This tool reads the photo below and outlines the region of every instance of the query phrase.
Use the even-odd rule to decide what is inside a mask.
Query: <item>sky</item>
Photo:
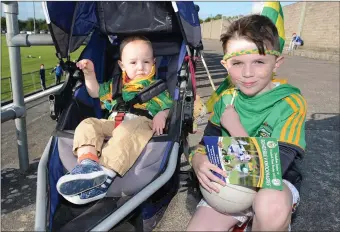
[[[214,16],[218,14],[222,14],[224,16],[235,16],[240,14],[244,15],[248,14],[252,12],[253,1],[243,2],[227,2],[223,1],[219,2],[195,1],[194,2],[201,7],[200,8],[199,16],[202,20],[210,16]],[[19,2],[19,12],[18,19],[24,20],[30,17],[34,18],[33,17],[33,1],[27,1],[25,2]],[[42,10],[41,2],[34,2],[35,10],[35,14],[37,19],[45,17]],[[281,5],[283,6],[291,4],[296,2],[285,2],[281,1]],[[2,9],[2,16],[4,16]]]
[[[252,12],[252,8],[255,1],[239,2],[219,2],[195,1],[195,5],[196,4],[200,6],[199,18],[204,19],[210,16],[214,16],[218,14],[222,14],[224,16],[246,15]],[[285,2],[281,1],[281,5],[284,6],[291,4],[296,2],[289,1],[291,2]]]
[[[18,17],[20,20],[24,20],[30,17],[33,18],[34,14],[33,5],[35,6],[35,13],[36,19],[45,19],[42,8],[42,5],[40,1],[36,1],[35,0],[34,5],[32,1],[27,1],[25,2],[19,2],[19,13]],[[1,16],[4,16],[3,9],[1,11]]]

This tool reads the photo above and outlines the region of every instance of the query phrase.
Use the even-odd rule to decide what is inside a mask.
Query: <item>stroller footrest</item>
[[[109,197],[105,197],[97,202],[97,203],[77,217],[72,220],[65,225],[58,231],[62,232],[77,231],[89,231],[106,218],[117,210],[122,205],[132,197],[113,198]]]

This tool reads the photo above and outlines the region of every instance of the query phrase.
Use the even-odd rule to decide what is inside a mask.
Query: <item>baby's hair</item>
[[[226,33],[221,35],[220,40],[222,43],[223,52],[227,54],[227,44],[229,40],[234,39],[244,39],[250,42],[255,43],[261,55],[265,55],[265,49],[268,49],[269,45],[276,51],[280,51],[280,44],[278,32],[276,27],[273,23],[268,17],[259,15],[252,15],[243,17],[231,23]]]
[[[120,47],[120,58],[122,54],[122,52],[123,50],[128,43],[135,41],[143,41],[147,43],[150,47],[152,50],[152,45],[150,40],[144,36],[130,36],[126,38],[121,42]]]

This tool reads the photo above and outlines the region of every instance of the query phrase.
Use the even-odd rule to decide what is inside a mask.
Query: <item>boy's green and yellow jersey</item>
[[[228,132],[221,125],[220,119],[227,105],[230,104],[234,91],[237,91],[234,102],[234,106],[240,118],[240,121],[250,137],[271,137],[276,138],[280,141],[298,146],[304,150],[306,146],[305,137],[305,123],[307,107],[306,102],[299,89],[288,84],[281,84],[271,90],[257,96],[251,97],[247,96],[234,88],[225,90],[220,96],[219,100],[215,103],[213,111],[209,121],[216,126],[221,128],[222,136],[230,136]]]
[[[226,89],[219,94],[213,107],[213,111],[211,115],[203,136],[230,136],[227,130],[221,126],[221,118],[226,106],[231,103],[235,90],[234,106],[240,118],[240,121],[250,137],[272,137],[278,139],[278,141],[289,144],[296,148],[300,153],[304,153],[306,147],[305,134],[305,123],[307,108],[306,102],[299,89],[288,84],[280,84],[271,90],[259,95],[252,97],[247,96],[235,88],[230,88]],[[206,152],[203,139],[200,144],[196,149],[192,151],[189,157],[189,162],[191,163],[192,158],[195,153],[205,154]]]

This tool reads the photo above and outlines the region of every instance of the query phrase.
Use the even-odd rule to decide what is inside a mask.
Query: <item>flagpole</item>
[[[203,56],[203,52],[201,50],[200,53],[201,60],[206,71],[211,85],[214,91],[216,90],[216,88],[214,84],[211,76],[205,61]]]

